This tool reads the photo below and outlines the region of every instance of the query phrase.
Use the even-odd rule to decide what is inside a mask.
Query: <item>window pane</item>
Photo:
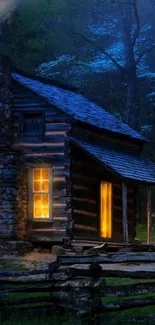
[[[36,169],[38,168],[34,169],[34,180],[40,180],[41,178],[41,169]]]
[[[40,207],[42,203],[42,201],[41,194],[36,194],[38,195],[34,195],[34,203],[35,207]]]
[[[34,211],[34,218],[41,218],[42,217],[42,213],[41,208],[35,208]]]
[[[47,207],[49,204],[49,198],[48,194],[43,194],[42,197],[42,203],[44,207]]]
[[[34,181],[34,192],[41,192],[41,182],[39,181]]]
[[[49,181],[42,181],[42,192],[49,192]]]
[[[48,168],[44,169],[46,168],[42,169],[42,179],[45,180],[49,180],[49,169]]]
[[[49,218],[49,208],[43,208],[42,215],[43,218]]]

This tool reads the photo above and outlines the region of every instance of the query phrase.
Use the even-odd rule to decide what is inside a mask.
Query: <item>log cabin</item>
[[[155,183],[155,165],[143,156],[143,148],[148,140],[142,135],[128,126],[104,109],[91,102],[83,96],[68,88],[53,85],[51,81],[15,71],[11,71],[11,66],[8,58],[0,55],[0,124],[0,234],[1,238],[37,241],[61,242],[63,238],[82,238],[86,239],[129,243],[134,241],[136,234],[136,216],[137,212],[136,199],[137,189],[140,183],[147,188],[147,219],[148,243],[150,242],[151,214],[151,188]]]

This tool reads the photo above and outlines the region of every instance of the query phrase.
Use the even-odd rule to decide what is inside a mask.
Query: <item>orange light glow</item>
[[[101,237],[107,238],[111,238],[112,234],[112,184],[110,183],[105,183],[103,182],[102,181],[100,190],[101,196],[100,219],[101,217],[100,223],[101,233]]]
[[[49,169],[47,168],[36,168],[34,169],[33,170],[33,214],[34,218],[49,218]]]

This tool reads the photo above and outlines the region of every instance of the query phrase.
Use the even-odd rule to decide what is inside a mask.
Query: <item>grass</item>
[[[20,314],[15,312],[10,314],[10,311],[9,313],[5,315],[5,319],[1,314],[0,319],[0,324],[3,325],[73,325],[72,317],[71,315],[67,315],[70,317],[64,316],[63,317],[58,315],[54,316],[46,313],[47,312],[42,312],[38,315],[33,316],[35,315],[29,314],[26,310],[25,312],[21,312]]]
[[[144,224],[138,224],[137,227],[137,235],[136,237],[144,243],[146,243],[147,229],[146,225]],[[152,229],[151,240],[154,244],[155,242],[155,225],[153,225]]]

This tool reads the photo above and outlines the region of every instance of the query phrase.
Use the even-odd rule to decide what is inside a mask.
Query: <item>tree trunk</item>
[[[136,129],[138,129],[139,123],[138,115],[137,96],[137,82],[136,67],[136,63],[134,62],[130,64],[129,65],[128,69],[127,84],[127,94],[126,103],[125,122],[128,124],[133,128]]]
[[[122,34],[122,40],[124,48],[124,66],[127,73],[126,74],[127,80],[126,78],[127,88],[126,106],[125,113],[125,122],[135,129],[138,129],[138,120],[137,97],[137,75],[134,49],[134,45],[132,37],[132,31],[134,24],[134,13],[133,8],[132,1],[128,1],[128,3],[125,2],[119,3],[120,17],[120,23]]]

